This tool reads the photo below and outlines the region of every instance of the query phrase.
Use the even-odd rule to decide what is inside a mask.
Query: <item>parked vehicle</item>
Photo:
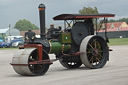
[[[5,46],[5,42],[0,42],[0,48],[6,47]]]
[[[0,48],[3,48],[3,41],[4,41],[2,36],[0,34]]]
[[[11,43],[9,43],[5,42],[4,45],[5,48],[11,47]]]
[[[19,40],[23,40],[23,36],[6,36],[5,38],[5,42],[8,43],[12,43],[12,41]]]
[[[13,43],[12,42],[12,47],[18,47],[19,45],[23,45],[25,43],[22,41],[17,41]]]
[[[0,48],[3,48],[3,42],[0,42]]]
[[[3,42],[4,41],[2,36],[0,34],[0,42]]]

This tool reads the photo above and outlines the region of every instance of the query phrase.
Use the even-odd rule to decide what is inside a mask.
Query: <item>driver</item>
[[[54,25],[55,24],[51,24],[49,30],[48,28],[47,36],[51,36],[54,30],[55,30]]]
[[[87,25],[88,25],[89,29],[91,35],[94,35],[94,27],[93,20],[90,18],[89,18],[84,21]]]

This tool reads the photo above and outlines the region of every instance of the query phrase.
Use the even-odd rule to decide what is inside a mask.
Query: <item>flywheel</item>
[[[73,41],[78,45],[80,45],[82,41],[85,37],[89,35],[89,29],[86,23],[82,22],[76,22],[73,26],[72,28],[72,32],[71,30]]]
[[[80,53],[81,51],[80,57],[82,62],[86,67],[91,68],[102,68],[106,63],[109,57],[109,55],[108,46],[106,42],[102,37],[94,35],[92,35],[85,37],[82,41],[80,47]]]

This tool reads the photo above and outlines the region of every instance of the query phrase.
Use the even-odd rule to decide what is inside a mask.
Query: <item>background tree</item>
[[[36,25],[32,24],[29,20],[22,19],[24,20],[20,20],[17,22],[16,23],[14,27],[15,28],[20,30],[21,31],[32,30],[39,29]]]
[[[83,7],[83,9],[79,10],[79,13],[82,14],[97,14],[98,12],[98,11],[97,7],[92,8],[90,7]]]
[[[128,25],[128,18],[121,18],[123,19],[113,20],[115,19],[111,19],[107,22],[113,23],[111,22],[126,22]]]
[[[90,7],[83,7],[83,9],[79,10],[79,13],[82,14],[98,14],[98,10],[97,7],[92,8]],[[96,28],[96,24],[93,18],[94,27],[94,31],[96,29],[95,26]],[[99,24],[97,24],[97,25],[99,29]]]

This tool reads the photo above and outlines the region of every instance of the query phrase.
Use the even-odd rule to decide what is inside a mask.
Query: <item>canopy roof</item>
[[[101,13],[103,14],[61,14],[54,17],[52,18],[55,20],[83,20],[87,18],[96,18],[109,17],[114,17],[115,15],[116,14],[112,14],[104,13],[105,14]]]

